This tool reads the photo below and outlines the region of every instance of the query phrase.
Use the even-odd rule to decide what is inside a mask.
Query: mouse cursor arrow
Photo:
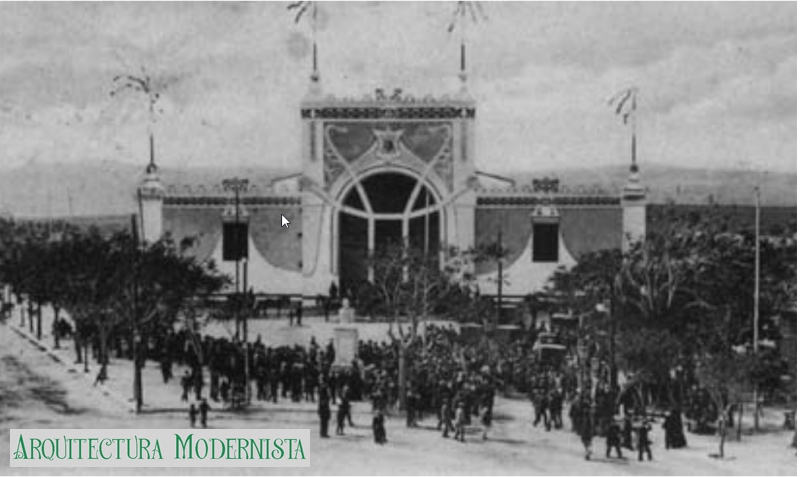
[[[282,213],[281,216],[281,227],[285,227],[288,228],[290,223],[290,222]]]

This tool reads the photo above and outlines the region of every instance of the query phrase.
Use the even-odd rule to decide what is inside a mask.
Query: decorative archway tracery
[[[365,264],[344,263],[345,260],[364,260],[376,250],[387,234],[407,242],[422,235],[423,250],[439,256],[439,244],[444,226],[444,197],[434,185],[420,174],[407,169],[395,167],[382,167],[367,171],[341,189],[335,199],[336,205],[334,209],[337,244],[337,260],[335,266],[339,273],[342,286],[349,278],[347,270],[360,267],[365,276],[354,273],[359,278],[372,279],[372,268]],[[354,239],[354,235],[363,235],[364,222],[354,226],[353,217],[366,221],[366,241]],[[424,219],[424,229],[420,232],[419,219]],[[348,247],[362,246],[363,250],[354,250]]]

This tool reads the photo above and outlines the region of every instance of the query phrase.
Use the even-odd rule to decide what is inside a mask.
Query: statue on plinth
[[[350,303],[348,298],[343,298],[341,307],[339,310],[339,323],[353,323],[355,320],[355,310],[350,307]]]

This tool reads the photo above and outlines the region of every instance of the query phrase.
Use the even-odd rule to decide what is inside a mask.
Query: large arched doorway
[[[406,238],[410,247],[430,254],[431,259],[438,261],[440,238],[440,213],[436,196],[428,186],[415,177],[395,172],[386,172],[367,176],[349,188],[341,203],[343,207],[338,216],[339,245],[338,262],[340,287],[344,291],[356,287],[359,283],[370,279],[369,255],[371,251],[380,252],[382,248],[400,243]]]

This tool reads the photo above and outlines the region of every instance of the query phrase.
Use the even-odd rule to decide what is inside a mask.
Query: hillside
[[[142,167],[121,162],[105,161],[70,164],[46,164],[31,162],[21,167],[0,172],[0,212],[29,217],[101,216],[133,213],[135,188],[142,176]],[[645,165],[642,170],[642,178],[649,191],[648,202],[656,204],[674,202],[681,204],[753,204],[753,173],[733,170],[692,169],[660,165]],[[535,177],[559,177],[564,185],[571,187],[579,186],[617,191],[624,185],[627,174],[625,166],[540,171],[535,173],[526,172],[500,173],[514,178],[520,186],[529,183]],[[252,167],[245,169],[220,168],[164,169],[162,173],[165,183],[177,185],[200,184],[210,185],[220,183],[223,178],[233,176],[247,177],[255,184],[268,184],[270,180],[292,172]],[[771,173],[762,178],[762,204],[774,206],[796,206],[796,173]]]

